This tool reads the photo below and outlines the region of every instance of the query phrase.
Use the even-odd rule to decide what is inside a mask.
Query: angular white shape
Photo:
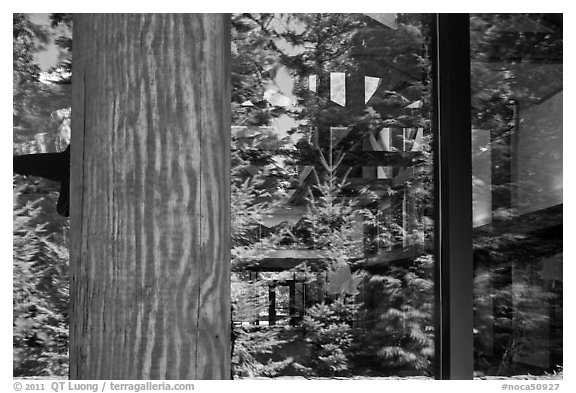
[[[312,92],[317,92],[317,76],[315,75],[310,75],[309,78],[309,90],[314,91]]]
[[[365,76],[365,104],[367,103],[376,91],[380,83],[381,79],[376,77],[373,77]]]
[[[378,140],[371,132],[369,135],[369,140],[370,144],[374,151],[390,151],[390,128],[383,128],[378,135]],[[376,176],[379,179],[391,179],[393,176],[393,168],[389,166],[378,166]]]
[[[418,128],[414,140],[412,147],[412,151],[423,151],[423,128]]]
[[[420,100],[418,100],[406,106],[406,108],[413,109],[418,109],[422,108],[422,101]]]
[[[387,166],[378,166],[377,169],[377,176],[376,174],[377,179],[392,179],[393,177],[393,167]]]
[[[395,30],[398,26],[397,21],[397,14],[395,13],[366,13],[364,14],[384,25],[389,27]]]
[[[411,151],[411,147],[412,143],[411,139],[410,139],[413,128],[403,128],[402,131],[402,151]]]
[[[391,129],[389,128],[383,128],[380,132],[380,142],[383,148],[382,152],[383,151],[391,151]]]
[[[330,73],[330,99],[337,104],[344,107],[346,104],[345,74],[340,72],[339,72]]]

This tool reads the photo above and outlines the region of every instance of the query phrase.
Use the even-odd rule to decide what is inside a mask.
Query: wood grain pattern
[[[230,375],[229,214],[230,120],[229,19],[221,14],[100,14],[96,15],[80,14],[74,19],[74,52],[71,171],[71,272],[70,377],[74,379],[228,379]]]

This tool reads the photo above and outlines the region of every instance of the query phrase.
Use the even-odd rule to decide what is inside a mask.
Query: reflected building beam
[[[472,129],[472,156],[473,178],[473,228],[489,224],[492,222],[492,165],[491,150],[490,131],[486,130]]]

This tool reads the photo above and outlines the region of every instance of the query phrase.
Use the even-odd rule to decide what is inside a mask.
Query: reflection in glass
[[[244,14],[233,16],[232,70],[233,164],[232,204],[233,262],[232,290],[234,341],[233,367],[236,377],[292,375],[319,376],[391,376],[431,375],[434,354],[432,256],[432,172],[430,104],[429,17],[418,14]]]
[[[478,375],[504,375],[553,373],[562,369],[562,230],[562,112],[563,92],[562,15],[548,14],[473,14],[471,20],[472,134],[475,292],[474,297],[475,369]]]

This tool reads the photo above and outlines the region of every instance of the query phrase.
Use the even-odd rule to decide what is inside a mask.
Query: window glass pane
[[[431,141],[431,15],[413,14],[245,14],[232,16],[233,180],[232,190],[233,274],[232,300],[236,341],[233,363],[235,377],[294,375],[317,376],[431,376],[434,352],[433,237],[433,189]]]
[[[472,130],[474,245],[474,299],[475,369],[478,375],[498,375],[539,374],[556,372],[562,369],[562,290],[563,174],[562,170],[563,38],[562,14],[472,14],[471,19]]]

